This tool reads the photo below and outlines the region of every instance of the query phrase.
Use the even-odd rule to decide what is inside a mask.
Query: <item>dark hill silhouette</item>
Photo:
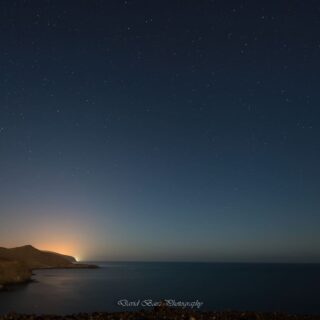
[[[62,267],[67,267],[72,266],[77,261],[73,257],[65,256],[57,253],[44,251],[39,250],[30,245],[8,249],[0,247],[0,259],[14,260],[23,262],[31,269],[43,268]]]
[[[2,284],[23,282],[31,278],[31,269],[57,268],[96,268],[96,266],[92,265],[76,263],[76,258],[53,252],[39,250],[30,245],[8,249],[0,246],[0,288]]]

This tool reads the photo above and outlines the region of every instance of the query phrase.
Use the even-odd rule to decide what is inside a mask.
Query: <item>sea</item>
[[[11,312],[35,314],[56,314],[63,315],[84,312],[106,312],[148,309],[152,308],[164,300],[171,306],[182,308],[187,307],[202,311],[219,310],[230,310],[272,312],[281,312],[303,314],[320,314],[320,264],[258,264],[236,263],[205,263],[127,262],[94,262],[101,267],[97,269],[62,269],[40,270],[34,271],[33,282],[23,285],[10,286],[7,291],[0,292],[0,314]]]

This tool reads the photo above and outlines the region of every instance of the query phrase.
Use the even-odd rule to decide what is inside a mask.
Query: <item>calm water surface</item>
[[[0,292],[0,314],[12,311],[41,314],[45,313],[66,314],[80,312],[131,310],[135,307],[130,308],[118,306],[118,301],[124,299],[131,301],[141,300],[138,309],[141,309],[141,301],[148,299],[155,301],[162,299],[171,299],[190,302],[197,300],[204,303],[202,310],[223,310],[227,309],[288,312],[316,314],[320,314],[320,265],[268,264],[232,264],[200,263],[117,263],[99,263],[101,269],[77,270],[40,270],[35,272],[34,282],[27,285],[16,286],[5,292]]]

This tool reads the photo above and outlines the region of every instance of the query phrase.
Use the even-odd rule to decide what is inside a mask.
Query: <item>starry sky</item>
[[[76,0],[35,0],[21,1],[5,0],[0,2],[0,75],[0,245],[11,247],[30,243],[40,248],[72,254],[83,260],[212,261],[320,262],[320,184],[319,147],[320,93],[319,82],[320,60],[320,6],[318,1],[222,1]]]

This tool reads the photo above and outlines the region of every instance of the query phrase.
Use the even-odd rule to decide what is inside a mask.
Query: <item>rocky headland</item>
[[[30,269],[23,263],[19,261],[13,261],[0,259],[0,289],[6,284],[11,284],[24,282],[28,281],[31,277],[32,273]]]
[[[39,269],[62,268],[74,269],[85,268],[97,268],[97,266],[93,265],[77,263],[76,259],[72,257],[53,252],[39,250],[30,245],[8,249],[0,246],[0,289],[9,284],[14,284],[26,282],[30,280],[32,275],[32,270]]]

